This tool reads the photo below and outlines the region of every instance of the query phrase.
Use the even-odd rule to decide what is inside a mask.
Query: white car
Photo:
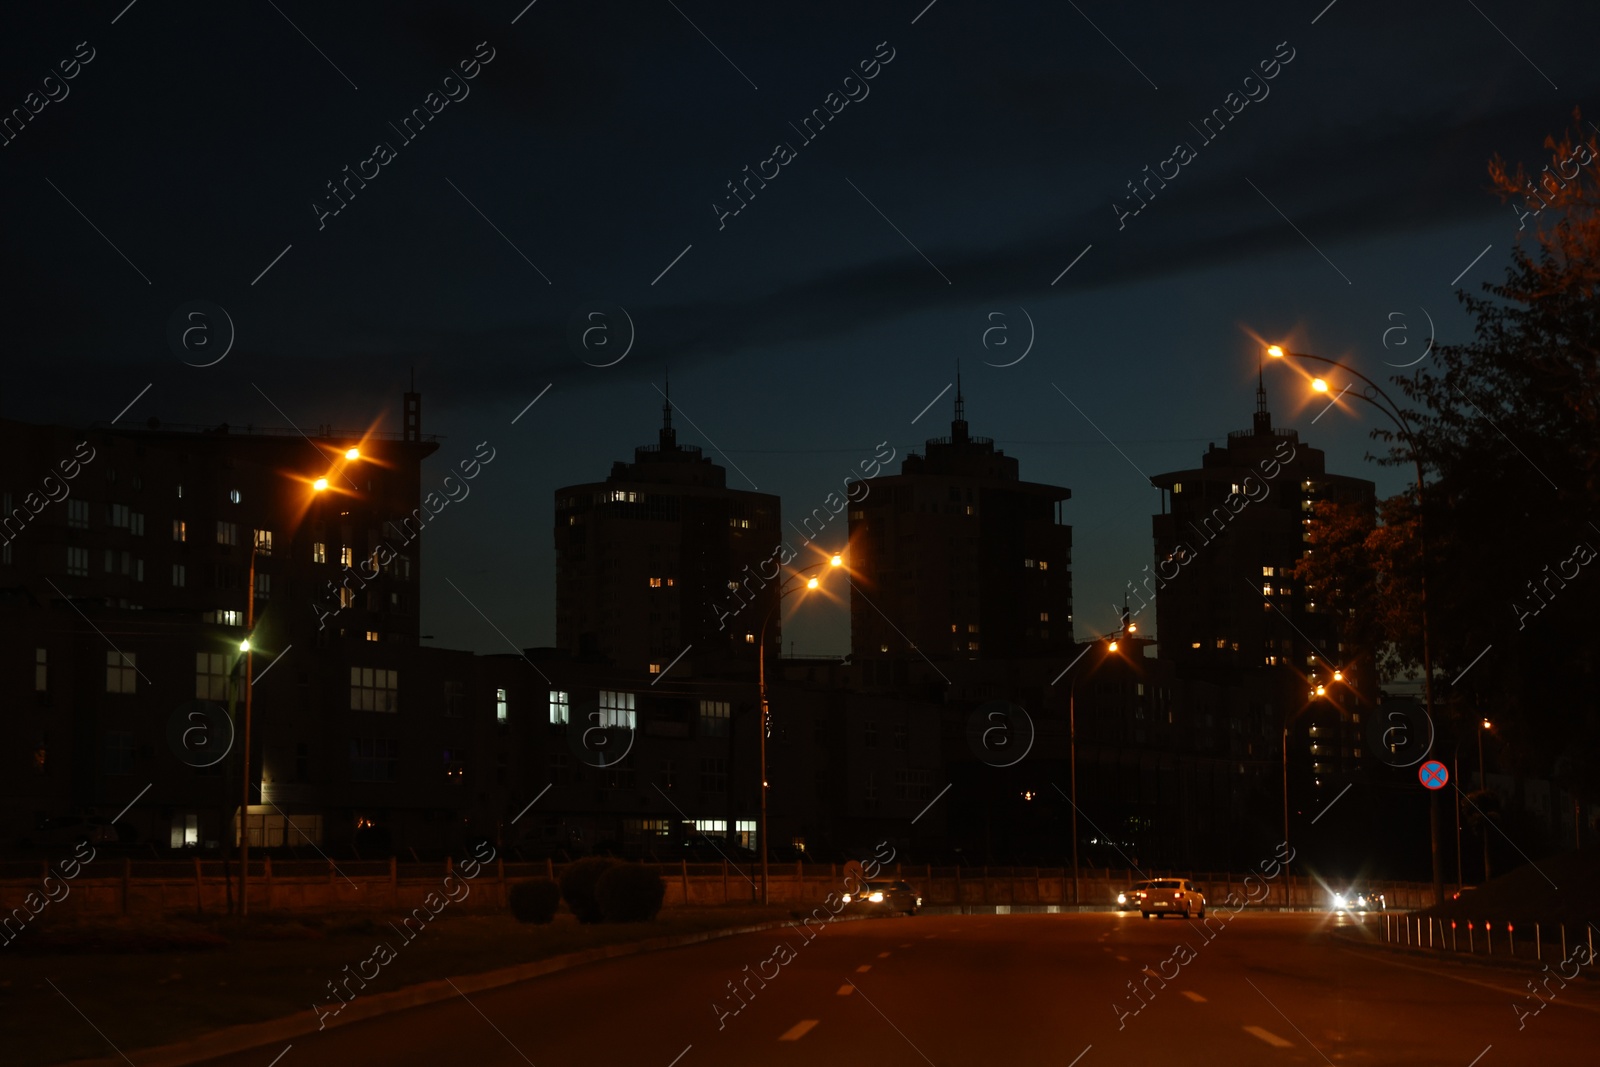
[[[1200,888],[1188,879],[1164,878],[1150,881],[1139,905],[1142,917],[1149,918],[1152,914],[1159,915],[1173,914],[1188,918],[1192,916],[1204,919],[1206,912],[1206,900]]]

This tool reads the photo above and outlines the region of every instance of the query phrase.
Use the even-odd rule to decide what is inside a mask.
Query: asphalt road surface
[[[1570,982],[1539,1014],[1520,1017],[1512,1005],[1530,1006],[1524,974],[1345,947],[1327,936],[1343,919],[1317,914],[1242,914],[1222,924],[1098,913],[1081,915],[918,916],[830,924],[808,940],[794,929],[776,930],[593,964],[532,981],[296,1038],[289,1049],[273,1046],[209,1062],[235,1067],[305,1067],[370,1063],[494,1067],[615,1064],[642,1067],[769,1064],[982,1065],[1017,1063],[1087,1067],[1169,1062],[1189,1067],[1313,1064],[1438,1065],[1473,1067],[1592,1062],[1600,1029],[1600,991],[1593,982]]]

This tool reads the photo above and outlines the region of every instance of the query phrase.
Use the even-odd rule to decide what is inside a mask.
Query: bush
[[[633,863],[620,863],[606,870],[596,882],[595,893],[604,918],[609,922],[639,922],[653,920],[662,906],[665,890],[665,883],[659,874],[641,864]]]
[[[510,887],[508,902],[510,910],[517,921],[524,923],[546,924],[551,922],[560,904],[562,892],[558,884],[548,878],[517,882]]]
[[[561,875],[560,884],[561,895],[580,923],[596,923],[602,921],[604,916],[596,897],[596,884],[604,873],[618,865],[618,861],[609,857],[595,856],[579,860],[568,867]]]

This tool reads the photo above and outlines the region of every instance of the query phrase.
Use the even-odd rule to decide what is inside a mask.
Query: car
[[[863,884],[858,894],[844,893],[842,899],[846,911],[862,914],[888,914],[901,913],[914,916],[922,904],[922,898],[911,884],[903,880],[881,879],[868,881]]]
[[[1150,881],[1142,881],[1117,894],[1116,903],[1119,910],[1132,910],[1139,909],[1148,891],[1154,884]]]
[[[1334,910],[1354,913],[1386,910],[1386,895],[1369,888],[1351,887],[1341,892],[1333,893]]]
[[[1189,879],[1174,878],[1152,879],[1139,904],[1141,915],[1148,919],[1152,914],[1159,915],[1174,914],[1188,918],[1194,916],[1204,919],[1206,912],[1206,900],[1200,888]]]

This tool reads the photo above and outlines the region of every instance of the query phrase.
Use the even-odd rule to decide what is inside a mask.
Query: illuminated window
[[[661,672],[662,666],[659,662],[653,662],[648,664],[648,673],[654,674],[658,674]]]
[[[726,701],[701,700],[699,704],[700,724],[700,734],[707,737],[728,736],[731,712],[731,703]]]
[[[176,542],[186,542],[187,538],[186,521],[179,519],[174,519],[172,522],[172,539]]]
[[[345,609],[355,606],[355,592],[347,586],[342,586],[339,590],[340,608]]]
[[[1049,622],[1049,612],[1039,612],[1039,621],[1044,622]]]
[[[239,489],[231,489],[228,494],[228,497],[231,503],[239,504],[242,498]]]
[[[565,725],[569,723],[570,715],[570,699],[568,691],[549,690],[549,708],[550,724]]]
[[[312,543],[312,554],[314,563],[327,563],[326,543],[321,541]]]
[[[979,625],[976,623],[969,623],[967,626],[967,632],[971,633],[975,633],[979,632]]]
[[[254,533],[254,544],[258,555],[270,555],[272,551],[272,531],[268,530],[256,529]]]
[[[508,715],[507,689],[497,687],[496,692],[495,701],[496,721],[503,723],[507,721]]]
[[[649,587],[654,588],[658,588],[662,586],[662,579],[659,577],[652,577],[648,579]]]
[[[1202,642],[1196,641],[1191,644],[1192,649],[1200,649],[1202,646]]]
[[[1262,585],[1262,591],[1264,596],[1270,596],[1274,594],[1273,586],[1269,583]]]
[[[675,586],[675,579],[670,577],[665,579],[665,585],[669,587]]]
[[[136,654],[114,650],[106,652],[106,693],[130,694],[135,692],[135,679],[137,674]]]
[[[387,712],[398,712],[398,671],[366,667],[351,667],[350,672],[350,693],[352,710]]]
[[[1048,562],[1044,560],[1040,560],[1038,563],[1038,570],[1048,570]]]
[[[745,638],[745,643],[750,644],[754,644],[756,639],[754,633],[746,633]]]
[[[978,642],[974,641],[969,641],[967,647],[969,651],[977,651],[979,646]]]
[[[635,694],[629,692],[601,690],[599,696],[599,725],[603,727],[624,727],[632,731],[636,726]]]
[[[1263,566],[1262,571],[1262,575],[1265,577],[1272,577],[1275,573],[1275,568],[1270,566]]]
[[[340,548],[339,560],[341,565],[347,567],[352,565],[353,561],[353,551],[351,547],[346,545]]]
[[[1032,559],[1025,559],[1024,564],[1025,568],[1032,568],[1036,567],[1036,561]]]
[[[1182,492],[1182,484],[1175,482],[1172,487],[1172,493],[1177,494]]]
[[[380,635],[378,631],[369,630],[365,632],[365,639],[370,642],[376,642],[380,640]]]

